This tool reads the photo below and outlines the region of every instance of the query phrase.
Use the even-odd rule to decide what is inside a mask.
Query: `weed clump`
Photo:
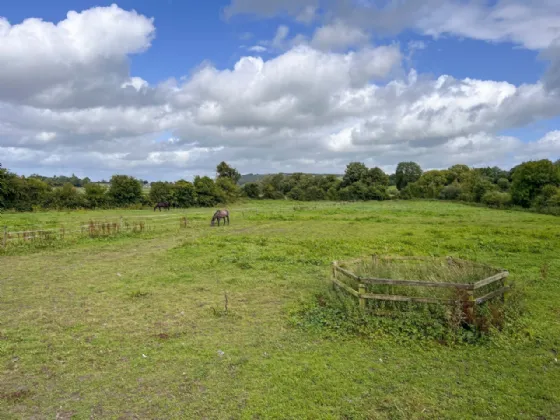
[[[434,340],[442,343],[474,343],[486,340],[493,333],[501,331],[519,315],[521,306],[517,296],[506,304],[499,293],[504,286],[502,282],[495,282],[473,290],[473,284],[494,275],[501,271],[485,265],[450,259],[386,260],[375,258],[367,262],[360,260],[338,265],[351,275],[343,276],[335,272],[338,280],[362,296],[371,296],[360,304],[357,298],[334,283],[332,291],[325,290],[299,306],[292,314],[293,325],[319,330],[327,335],[377,337],[388,336],[401,340]],[[482,299],[475,304],[473,297],[474,291],[480,296],[488,296],[493,293],[498,293],[494,299]],[[392,280],[415,281],[414,287],[403,283],[392,284]],[[454,285],[471,285],[469,291]],[[450,283],[443,288],[438,283]],[[384,281],[378,283],[369,279]]]

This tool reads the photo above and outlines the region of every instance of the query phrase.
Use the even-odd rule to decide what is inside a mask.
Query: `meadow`
[[[209,227],[212,209],[174,210],[165,216],[178,218],[165,228],[105,238],[69,238],[44,246],[22,245],[0,250],[0,419],[170,418],[247,419],[468,419],[473,418],[560,419],[560,367],[557,353],[560,346],[560,218],[552,216],[425,201],[355,203],[337,206],[320,203],[293,204],[268,201],[255,201],[231,207],[231,226]],[[305,310],[318,311],[318,297],[333,294],[330,278],[330,262],[372,255],[449,255],[507,269],[521,308],[520,315],[482,341],[467,343],[422,339],[406,331],[359,335],[324,325],[322,318],[305,317]],[[154,216],[151,210],[100,211],[3,214],[0,223],[11,230],[44,227],[75,226],[95,220]],[[188,226],[180,229],[178,219],[185,214]]]

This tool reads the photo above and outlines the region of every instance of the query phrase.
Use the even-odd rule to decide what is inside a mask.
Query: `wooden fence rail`
[[[457,283],[435,282],[416,280],[406,280],[364,277],[359,276],[340,266],[335,260],[332,264],[332,281],[334,286],[342,289],[359,299],[360,307],[365,309],[367,299],[386,301],[428,303],[451,304],[463,303],[473,307],[499,296],[503,299],[505,292],[511,288],[505,285],[505,280],[510,273],[506,270],[501,270],[497,273],[489,277],[473,283]],[[453,289],[465,292],[467,299],[445,299],[433,297],[423,297],[383,294],[367,293],[366,284],[375,285],[388,285],[413,287],[444,288]],[[373,255],[374,261],[379,258],[398,261],[411,260],[429,261],[434,259],[430,257],[380,257]],[[500,281],[500,288],[484,295],[479,297],[474,297],[475,291]],[[357,290],[340,280],[337,275],[338,273],[359,283]],[[478,264],[468,261],[447,257],[448,263],[467,264]],[[483,264],[478,265],[489,267]],[[360,260],[352,260],[356,262]]]

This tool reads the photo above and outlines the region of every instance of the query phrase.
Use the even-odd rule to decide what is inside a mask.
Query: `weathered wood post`
[[[466,312],[467,322],[472,323],[476,322],[475,321],[475,307],[476,303],[474,297],[474,290],[467,290],[467,305]]]
[[[4,226],[3,233],[3,247],[6,248],[7,244],[7,226]]]
[[[364,284],[360,284],[359,287],[359,302],[360,308],[361,310],[365,310],[366,306],[366,300],[363,296],[366,292],[366,287]]]
[[[121,216],[120,219],[120,229],[122,232],[123,228],[123,216]]]

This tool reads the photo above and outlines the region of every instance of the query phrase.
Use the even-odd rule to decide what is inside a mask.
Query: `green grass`
[[[187,209],[188,229],[173,228],[114,237],[57,241],[49,248],[29,246],[15,249],[0,257],[0,415],[1,419],[38,418],[263,418],[371,419],[560,418],[560,367],[556,359],[560,343],[560,223],[557,217],[518,212],[493,210],[438,202],[393,202],[353,204],[312,209],[320,203],[252,202],[231,208],[231,226],[210,228],[211,210]],[[523,297],[523,316],[486,342],[442,345],[434,340],[403,340],[387,335],[359,337],[328,332],[319,325],[296,325],[294,313],[315,305],[316,296],[330,291],[330,261],[372,255],[450,255],[507,269],[516,288]],[[154,214],[146,211],[56,212],[2,215],[2,222],[12,227],[76,225],[94,220]],[[229,303],[225,312],[225,292]]]

